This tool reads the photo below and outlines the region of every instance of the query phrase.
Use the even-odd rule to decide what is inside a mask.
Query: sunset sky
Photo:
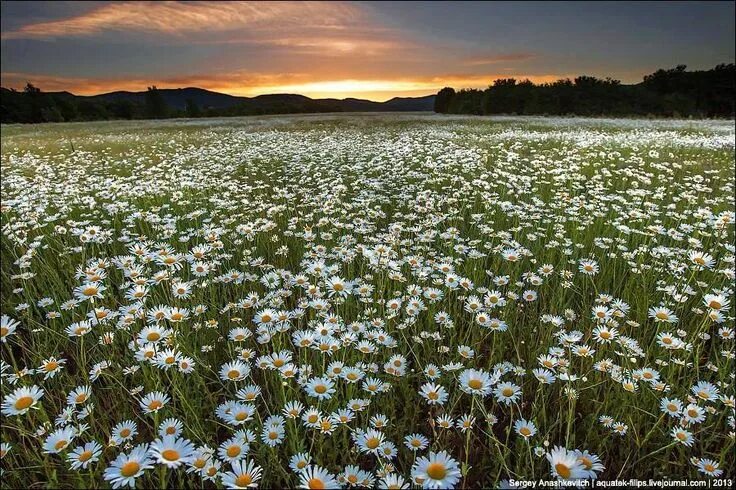
[[[691,69],[703,69],[734,60],[734,2],[551,2],[455,3],[373,2],[2,2],[2,87],[22,88],[28,80],[46,91],[66,90],[82,96],[118,90],[143,90],[152,83],[162,88],[195,86],[236,95],[250,96],[268,93],[298,93],[313,97],[355,97],[375,100],[430,94],[445,86],[482,88],[499,77],[527,78],[538,82],[579,75],[610,76],[632,84],[656,69],[685,64]]]

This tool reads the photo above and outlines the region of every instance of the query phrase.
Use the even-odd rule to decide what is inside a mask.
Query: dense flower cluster
[[[2,193],[2,478],[19,487],[39,481],[75,486],[185,486],[341,488],[446,488],[497,484],[505,479],[544,478],[567,480],[614,478],[619,475],[683,478],[734,475],[734,129],[729,123],[502,118],[487,120],[410,116],[319,117],[85,125],[3,130]]]

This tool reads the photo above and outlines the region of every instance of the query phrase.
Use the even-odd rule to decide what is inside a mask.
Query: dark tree
[[[145,97],[146,117],[153,119],[162,119],[168,117],[169,113],[168,107],[161,93],[155,85],[148,88]]]
[[[455,95],[455,89],[448,87],[441,89],[435,97],[434,104],[434,112],[439,113],[448,113],[450,105],[452,99]]]
[[[201,111],[198,105],[193,99],[190,98],[186,100],[186,116],[190,118],[196,118],[201,116]]]

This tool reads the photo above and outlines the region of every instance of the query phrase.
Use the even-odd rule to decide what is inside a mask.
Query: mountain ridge
[[[434,94],[420,97],[394,97],[386,101],[382,102],[350,97],[342,99],[334,98],[313,98],[299,94],[285,93],[264,94],[250,97],[242,96],[237,96],[196,87],[185,87],[169,89],[157,89],[168,106],[175,110],[186,110],[187,100],[193,101],[200,109],[205,110],[211,109],[215,110],[228,109],[241,105],[266,106],[289,104],[297,104],[309,106],[316,106],[320,109],[333,108],[338,112],[363,111],[432,111],[434,103]],[[121,90],[92,95],[77,95],[67,91],[51,92],[42,92],[47,95],[82,100],[113,102],[128,101],[141,104],[145,102],[146,91],[132,91]]]

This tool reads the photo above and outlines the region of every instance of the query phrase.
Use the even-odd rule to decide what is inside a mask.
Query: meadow
[[[2,127],[2,294],[0,299],[2,375],[1,479],[11,488],[348,488],[475,488],[510,485],[510,480],[541,479],[576,482],[622,478],[726,481],[734,477],[734,222],[734,130],[733,121],[627,120],[370,114],[56,124]]]

